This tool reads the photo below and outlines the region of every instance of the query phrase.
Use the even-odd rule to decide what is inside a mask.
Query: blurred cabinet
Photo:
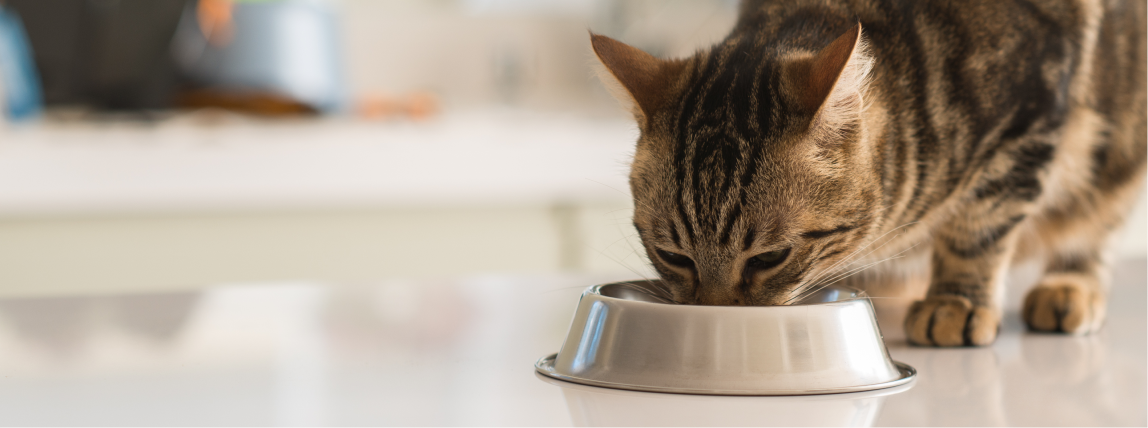
[[[0,132],[0,295],[82,294],[115,291],[192,288],[227,282],[299,280],[364,281],[401,277],[444,277],[492,273],[601,272],[628,278],[640,275],[645,265],[631,224],[625,172],[636,132],[628,120],[599,121],[529,113],[480,113],[453,115],[428,123],[368,123],[336,119],[277,122],[234,118],[176,117],[153,124],[49,121],[34,126]]]

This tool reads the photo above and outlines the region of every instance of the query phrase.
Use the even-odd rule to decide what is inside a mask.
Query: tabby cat
[[[684,59],[660,59],[606,36],[591,34],[591,44],[604,69],[602,77],[631,108],[640,130],[630,176],[635,225],[651,262],[678,303],[710,305],[773,305],[794,303],[813,290],[888,258],[923,251],[930,278],[927,296],[909,309],[904,324],[910,343],[935,346],[987,345],[995,340],[1000,324],[1004,274],[1012,261],[1032,254],[1045,260],[1044,276],[1024,300],[1023,318],[1032,330],[1084,333],[1096,330],[1105,318],[1109,242],[1124,220],[1144,180],[1146,157],[1146,13],[1144,0],[781,0],[743,2],[735,29],[721,42]]]

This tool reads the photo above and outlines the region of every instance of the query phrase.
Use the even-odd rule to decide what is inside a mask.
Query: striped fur
[[[603,78],[620,88],[632,106],[641,131],[630,176],[635,205],[634,221],[652,262],[680,303],[723,305],[790,304],[811,288],[841,279],[856,269],[908,251],[932,260],[928,297],[912,307],[905,321],[909,340],[922,345],[979,345],[993,342],[999,322],[1001,283],[1008,265],[1019,257],[1041,256],[1048,260],[1047,275],[1025,302],[1025,319],[1033,329],[1081,333],[1095,330],[1103,320],[1108,242],[1124,218],[1143,180],[1146,156],[1145,3],[1133,0],[809,0],[744,2],[737,25],[725,40],[686,59],[660,60],[605,36],[592,35],[592,44],[604,66]],[[757,256],[788,249],[788,256],[777,266],[763,264]]]

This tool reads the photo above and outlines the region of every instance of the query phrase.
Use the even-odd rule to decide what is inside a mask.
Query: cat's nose
[[[737,278],[730,278],[723,274],[710,273],[710,274],[703,273],[700,276],[701,282],[699,290],[696,294],[697,298],[697,304],[704,305],[727,306],[743,305],[747,304],[743,294],[741,284]]]
[[[714,287],[709,290],[700,292],[698,295],[697,304],[701,305],[722,306],[737,306],[746,305],[745,300],[736,289],[720,288]]]
[[[746,304],[746,300],[741,288],[735,283],[711,281],[701,283],[701,288],[698,289],[697,298],[697,304],[703,305],[720,306],[737,306]]]

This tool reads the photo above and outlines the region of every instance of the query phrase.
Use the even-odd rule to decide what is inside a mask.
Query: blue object
[[[43,105],[40,83],[27,37],[18,15],[13,11],[0,6],[0,85],[3,89],[4,97],[4,111],[7,117],[15,121],[30,119],[39,115]]]
[[[175,33],[172,44],[174,57],[182,72],[198,84],[217,89],[238,91],[257,90],[280,94],[324,112],[338,111],[345,106],[347,95],[338,40],[338,26],[336,13],[326,0],[280,0],[282,1],[235,2],[233,12],[234,36],[225,46],[211,45],[196,23],[194,4],[188,6]]]

